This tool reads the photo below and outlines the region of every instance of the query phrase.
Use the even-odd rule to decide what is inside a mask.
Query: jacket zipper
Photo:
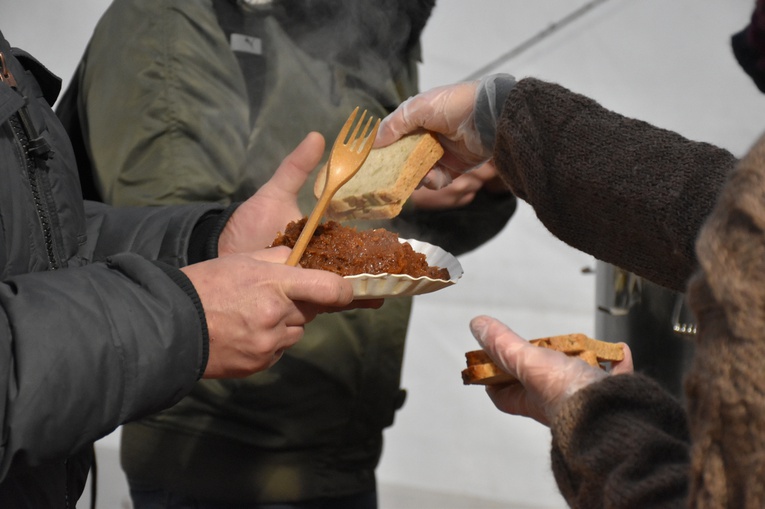
[[[23,163],[27,170],[33,198],[39,221],[43,231],[50,270],[55,270],[61,267],[54,245],[49,208],[41,190],[41,178],[36,162],[49,157],[53,153],[46,140],[37,134],[25,106],[9,118],[9,123],[13,131],[15,140],[21,150]],[[0,82],[5,83],[15,90],[18,90],[16,81],[13,75],[6,66],[4,54],[0,50]],[[65,508],[70,509],[69,483],[67,479],[65,494]],[[64,460],[66,465],[69,460]],[[66,470],[68,479],[68,469]]]
[[[42,165],[38,166],[37,162],[48,158],[52,152],[46,140],[37,133],[29,116],[25,106],[8,119],[20,148],[23,160],[27,172],[35,207],[44,238],[49,270],[55,270],[62,267],[55,248],[51,223],[50,205],[45,198],[43,189],[45,185]],[[0,82],[5,82],[13,88],[17,90],[17,84],[10,70],[6,68],[3,54],[0,51]]]

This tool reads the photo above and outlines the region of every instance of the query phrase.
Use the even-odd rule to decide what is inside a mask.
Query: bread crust
[[[535,339],[528,342],[540,347],[562,352],[569,356],[580,358],[592,366],[602,367],[601,363],[622,361],[624,357],[624,352],[620,344],[606,342],[594,339],[582,334],[576,333]],[[462,371],[462,377],[464,385],[495,385],[519,383],[517,379],[495,364],[484,350],[473,350],[465,353],[467,368]]]
[[[332,199],[325,214],[327,218],[339,221],[355,219],[389,219],[397,216],[401,211],[406,201],[427,173],[443,155],[444,151],[436,136],[428,131],[421,130],[404,137],[388,146],[372,150],[364,164],[357,174],[338,191]],[[314,193],[317,198],[321,195],[325,182],[326,163],[320,170],[314,186]]]
[[[462,377],[464,385],[496,385],[518,383],[517,379],[497,366],[492,362],[485,362],[487,363],[476,364],[468,367],[462,371]]]

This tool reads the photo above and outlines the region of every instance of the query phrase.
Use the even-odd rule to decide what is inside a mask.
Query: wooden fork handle
[[[297,266],[309,243],[318,225],[320,220],[328,206],[334,192],[329,192],[329,190],[325,190],[307,220],[305,225],[298,238],[286,262],[290,266]]]

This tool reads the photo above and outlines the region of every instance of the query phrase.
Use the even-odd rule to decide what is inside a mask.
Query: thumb
[[[611,373],[615,375],[620,374],[625,374],[632,373],[634,370],[633,360],[630,348],[626,343],[618,343],[621,345],[624,352],[624,359],[621,361],[612,363],[612,368]]]
[[[264,186],[275,187],[290,194],[296,194],[305,183],[309,175],[318,165],[322,158],[325,146],[325,140],[319,132],[310,132],[292,152],[285,157],[270,180]]]
[[[470,325],[471,332],[478,342],[494,361],[497,365],[502,367],[514,376],[518,376],[517,361],[517,352],[529,345],[527,341],[519,336],[507,326],[498,320],[488,316],[482,315],[471,320]]]
[[[402,109],[404,105],[402,104],[392,113],[384,118],[381,122],[375,139],[373,144],[373,148],[379,148],[387,146],[393,143],[402,137],[407,132],[406,128],[403,124],[403,120]]]
[[[372,148],[378,148],[390,145],[405,135],[425,126],[427,117],[428,105],[428,100],[431,94],[430,90],[408,98],[404,101],[390,114],[383,119],[381,123],[374,143]]]

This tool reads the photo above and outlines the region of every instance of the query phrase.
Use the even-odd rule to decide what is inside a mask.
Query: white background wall
[[[416,299],[402,381],[410,394],[393,427],[386,432],[386,445],[380,470],[382,509],[424,508],[427,502],[413,502],[420,493],[444,493],[449,501],[427,506],[444,509],[483,508],[499,506],[462,497],[481,497],[502,503],[506,507],[558,508],[563,506],[548,469],[549,432],[536,423],[498,413],[480,388],[462,386],[463,352],[476,347],[466,324],[476,314],[494,314],[527,338],[576,331],[592,334],[594,326],[594,277],[581,271],[594,266],[594,259],[553,239],[538,222],[529,207],[523,204],[505,230],[490,243],[460,259],[466,274],[455,287]],[[521,55],[490,71],[548,79],[595,98],[608,108],[677,131],[691,139],[713,142],[741,156],[765,127],[765,100],[737,65],[730,50],[729,37],[748,22],[754,0],[610,0],[599,4],[578,20],[561,28]],[[440,0],[424,34],[423,88],[461,80],[589,2],[578,0]],[[0,0],[0,29],[12,43],[31,52],[67,81],[107,0]],[[100,450],[113,454],[117,434],[104,438]],[[120,484],[101,485],[102,492],[120,492]],[[113,469],[114,455],[106,456]]]

